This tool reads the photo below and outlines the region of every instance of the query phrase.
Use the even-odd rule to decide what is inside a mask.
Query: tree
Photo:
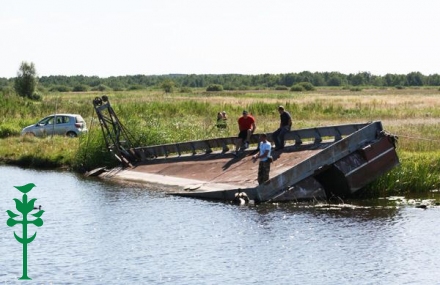
[[[17,73],[17,78],[15,79],[14,86],[15,90],[19,96],[31,98],[31,99],[35,98],[34,93],[36,88],[37,82],[35,65],[31,62],[30,64],[26,62],[22,62],[18,72]]]
[[[164,80],[161,84],[161,87],[164,91],[166,93],[172,93],[174,91],[174,87],[175,85],[174,81],[168,79]]]
[[[342,81],[341,78],[335,75],[332,75],[327,82],[327,85],[330,86],[340,86],[342,85]]]
[[[371,84],[371,73],[367,72],[360,72],[356,74],[350,74],[348,80],[349,78],[349,83],[354,86],[367,85]]]
[[[406,75],[406,85],[409,86],[423,86],[424,78],[424,76],[419,72],[412,72]]]

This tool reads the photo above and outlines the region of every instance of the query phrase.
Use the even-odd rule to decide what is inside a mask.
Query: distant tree
[[[370,80],[370,84],[374,86],[385,86],[385,81],[383,77],[381,76],[372,75]]]
[[[333,75],[329,78],[329,79],[327,83],[328,86],[341,86],[342,84],[342,79],[340,77]]]
[[[297,75],[292,73],[288,73],[288,74],[281,75],[281,80],[280,85],[289,86],[291,86],[298,81],[297,79]]]
[[[439,86],[440,84],[440,75],[438,74],[434,74],[427,76],[425,81],[425,85],[426,84],[430,86]]]
[[[302,82],[312,82],[313,76],[313,74],[311,72],[307,71],[303,71],[298,74],[299,78],[299,81]]]
[[[396,84],[395,77],[393,74],[387,73],[384,77],[384,81],[386,86],[389,86],[398,85],[400,84]]]
[[[0,78],[0,87],[8,86],[8,79],[6,78]]]
[[[335,71],[331,72],[314,72],[305,71],[298,73],[244,75],[238,74],[180,74],[158,75],[134,75],[116,76],[105,78],[100,78],[96,76],[87,77],[82,75],[70,76],[43,76],[38,78],[38,86],[43,86],[48,90],[53,90],[53,86],[65,86],[71,91],[75,86],[86,85],[89,90],[102,90],[104,85],[116,91],[131,90],[154,89],[160,88],[162,83],[171,81],[175,83],[174,88],[206,88],[211,85],[219,85],[223,86],[223,90],[245,90],[258,89],[260,90],[276,88],[279,86],[292,86],[304,82],[310,83],[314,86],[348,86],[347,90],[352,86],[384,86],[393,87],[398,85],[405,86],[440,86],[440,74],[434,74],[426,76],[419,72],[415,72],[408,74],[387,74],[384,76],[377,76],[367,72],[360,72],[356,74],[344,74]],[[8,87],[14,89],[14,79],[0,78],[0,88]],[[165,88],[170,91],[168,84],[161,87]]]
[[[406,80],[406,76],[404,75],[402,75],[390,74],[389,73],[384,76],[384,85],[387,86],[402,86],[404,85]]]
[[[277,75],[273,74],[271,74],[265,73],[267,74],[263,74],[262,78],[263,82],[262,83],[267,87],[275,87],[278,83],[278,81],[280,81]]]
[[[349,74],[348,79],[350,84],[356,86],[365,85],[369,85],[370,83],[371,77],[371,73],[367,72],[360,72],[356,74]]]
[[[161,86],[161,87],[164,91],[166,93],[172,93],[174,90],[175,82],[169,79],[167,79],[163,81],[160,86]]]
[[[406,85],[409,86],[423,86],[424,80],[424,76],[419,72],[412,72],[406,75]]]
[[[14,83],[14,88],[19,96],[25,97],[33,99],[37,99],[38,95],[34,94],[37,84],[36,71],[34,63],[21,62],[21,64]]]
[[[309,82],[311,83],[315,86],[325,86],[326,84],[325,78],[323,74],[318,72],[314,72],[313,75],[312,80]]]

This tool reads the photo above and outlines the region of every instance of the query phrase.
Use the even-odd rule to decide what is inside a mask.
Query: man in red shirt
[[[249,115],[247,111],[243,111],[242,115],[238,120],[239,132],[238,137],[236,141],[236,154],[237,154],[244,141],[243,149],[247,149],[249,146],[249,141],[251,136],[254,132],[256,128],[256,123],[254,118],[250,115]]]

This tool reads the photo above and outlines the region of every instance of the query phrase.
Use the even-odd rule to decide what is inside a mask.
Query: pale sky
[[[139,74],[156,75],[175,73],[194,74],[223,74],[227,73],[248,74],[337,71],[345,74],[363,72],[370,72],[375,75],[402,74],[418,71],[426,75],[440,73],[440,1],[436,0],[211,0],[74,0],[0,0],[0,77],[15,77],[22,61],[34,62],[39,76],[58,75],[81,75],[102,77]]]

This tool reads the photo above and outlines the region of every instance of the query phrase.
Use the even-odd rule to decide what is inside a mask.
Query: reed
[[[440,132],[439,127],[440,117],[440,91],[430,88],[410,89],[365,89],[356,92],[334,88],[319,88],[315,91],[307,92],[272,91],[264,90],[212,92],[200,90],[183,93],[166,93],[156,90],[127,91],[107,93],[111,103],[121,121],[129,130],[138,145],[151,145],[226,136],[234,136],[238,133],[236,121],[244,108],[253,114],[257,121],[257,132],[273,132],[279,124],[278,105],[283,105],[292,115],[295,128],[299,128],[381,120],[386,130],[398,136],[398,149],[401,165],[381,177],[369,186],[375,195],[398,194],[413,192],[427,192],[434,189],[440,189]],[[104,95],[99,92],[87,92],[83,93],[53,93],[43,96],[43,100],[38,102],[29,101],[17,96],[0,94],[0,109],[4,115],[0,119],[0,161],[35,167],[52,167],[65,166],[76,169],[90,169],[104,165],[114,165],[118,162],[111,157],[105,147],[101,132],[92,103],[93,98]],[[89,135],[76,139],[58,137],[38,139],[19,136],[20,129],[54,112],[79,113],[84,117],[90,130]],[[228,116],[228,128],[218,130],[215,126],[218,111],[226,111]]]
[[[20,137],[14,136],[10,136],[10,137],[2,139],[0,147],[0,162],[17,165],[25,167],[44,168],[46,169],[63,167],[64,168],[72,168],[79,148],[79,140],[67,140],[63,137],[56,136],[44,138],[38,138],[27,136]]]
[[[423,152],[408,152],[400,151],[398,152],[401,163],[401,165],[382,176],[368,186],[369,190],[373,191],[375,196],[398,195],[404,195],[412,193],[428,193],[433,190],[439,190],[440,184],[440,150],[435,151]]]

